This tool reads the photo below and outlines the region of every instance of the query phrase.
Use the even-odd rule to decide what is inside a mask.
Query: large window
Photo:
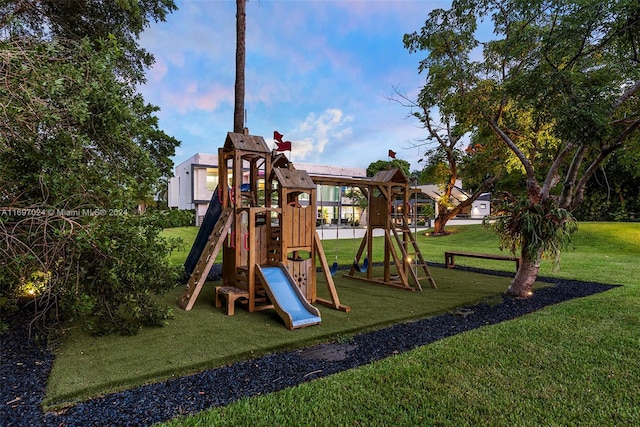
[[[206,190],[209,191],[213,191],[215,190],[217,186],[219,181],[218,176],[218,169],[216,168],[207,168],[206,171]]]
[[[329,185],[318,185],[318,200],[322,200],[324,202],[336,202],[340,201],[340,187],[333,186]]]

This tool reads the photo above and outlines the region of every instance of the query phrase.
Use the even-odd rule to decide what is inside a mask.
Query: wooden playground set
[[[216,307],[226,302],[227,314],[233,315],[236,301],[240,301],[249,312],[274,308],[289,330],[321,323],[320,312],[312,304],[317,303],[342,311],[350,311],[349,307],[341,303],[333,279],[338,265],[329,266],[316,225],[317,216],[316,193],[318,184],[359,188],[368,200],[368,215],[367,228],[350,270],[344,275],[352,279],[410,290],[422,290],[421,280],[427,279],[432,287],[436,286],[409,226],[408,208],[411,192],[409,181],[402,171],[395,169],[380,172],[371,178],[358,178],[310,175],[305,170],[297,170],[284,154],[270,150],[262,137],[238,133],[228,133],[223,147],[218,150],[219,182],[185,265],[188,282],[179,306],[185,310],[192,308],[220,251],[222,251],[222,285],[216,287]],[[376,229],[384,229],[384,253],[381,277],[373,277],[373,234]],[[318,268],[325,278],[329,299],[318,298],[316,291]],[[400,218],[392,218],[391,207],[395,200],[402,200],[405,206]]]

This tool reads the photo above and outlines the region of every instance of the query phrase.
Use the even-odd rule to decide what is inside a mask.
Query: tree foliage
[[[380,160],[370,163],[367,168],[366,173],[368,177],[373,177],[377,173],[381,171],[392,169],[400,169],[408,178],[410,175],[410,164],[408,161],[400,159],[394,159],[390,160]]]
[[[587,183],[585,198],[583,202],[574,213],[577,219],[588,221],[618,221],[637,220],[640,216],[640,140],[634,145],[630,144],[617,152],[613,153],[609,161],[595,172],[593,178]]]
[[[493,218],[495,222],[494,226],[501,238],[500,243],[500,248],[509,250],[514,253],[520,248],[525,254],[527,259],[537,259],[542,255],[551,257],[555,268],[559,266],[561,251],[569,247],[571,240],[570,236],[577,228],[577,223],[569,211],[558,207],[549,199],[545,201],[549,206],[541,204],[532,204],[527,200],[504,192],[502,197],[496,201],[495,209],[497,213]]]
[[[102,45],[101,40],[112,38],[118,41],[118,47],[121,53],[113,67],[113,71],[120,77],[134,84],[144,82],[144,70],[153,64],[154,57],[138,45],[138,37],[151,21],[157,22],[165,20],[167,15],[177,9],[173,0],[146,0],[142,1],[122,0],[107,1],[91,0],[40,0],[36,1],[8,0],[0,8],[0,38],[31,39],[44,41],[61,40],[88,40],[94,44],[94,49],[100,49]]]
[[[494,134],[486,140],[509,150],[511,157],[504,159],[510,170],[520,169],[524,179],[519,202],[507,204],[514,210],[504,212],[513,216],[512,226],[498,229],[506,232],[505,239],[512,239],[516,244],[507,246],[521,249],[523,262],[508,292],[520,296],[527,296],[536,277],[542,252],[528,248],[533,240],[520,238],[526,230],[517,231],[514,226],[540,226],[535,235],[550,240],[539,247],[552,252],[560,249],[558,233],[544,231],[556,220],[571,222],[571,215],[555,215],[563,210],[569,213],[577,208],[583,200],[587,183],[610,155],[638,138],[640,96],[640,4],[633,0],[585,1],[542,0],[528,1],[454,0],[449,10],[434,9],[420,32],[405,35],[405,46],[412,51],[427,51],[427,57],[420,62],[419,70],[426,73],[426,83],[419,96],[419,104],[427,109],[437,107],[445,117],[451,117],[475,136]],[[493,40],[479,40],[479,25],[486,20],[492,22]],[[544,212],[539,217],[542,221],[520,221],[527,212]]]
[[[425,153],[427,161],[422,176],[423,180],[429,178],[428,182],[441,186],[442,195],[437,201],[437,215],[434,222],[433,235],[439,235],[446,234],[445,227],[448,221],[472,206],[473,202],[490,189],[495,181],[502,173],[502,167],[486,168],[486,161],[491,155],[479,142],[469,144],[463,151],[464,142],[463,137],[465,133],[463,125],[457,125],[454,116],[440,115],[439,120],[435,118],[430,110],[430,106],[412,103],[411,107],[416,109],[413,114],[423,125],[428,134],[422,143],[428,147]],[[476,184],[474,190],[467,199],[455,204],[451,202],[453,192],[457,181],[463,176],[473,178],[465,182],[468,186],[470,182]],[[476,170],[473,165],[481,165],[481,171]],[[494,164],[503,165],[502,161]]]
[[[0,243],[0,279],[3,297],[32,299],[36,310],[35,320],[48,325],[52,320],[81,319],[96,333],[115,331],[133,333],[142,325],[160,324],[171,312],[153,302],[152,294],[165,291],[176,283],[177,272],[166,261],[171,245],[159,237],[159,227],[136,214],[136,205],[149,197],[161,176],[171,174],[172,164],[170,157],[179,143],[159,129],[154,106],[145,103],[136,90],[136,83],[144,80],[142,70],[153,58],[137,46],[136,38],[150,18],[161,19],[174,7],[169,1],[128,2],[77,1],[8,2],[0,8],[0,21],[4,24],[0,41]]]

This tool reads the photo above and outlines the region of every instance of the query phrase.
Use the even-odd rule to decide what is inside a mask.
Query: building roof
[[[422,192],[431,198],[437,201],[442,197],[444,191],[442,189],[439,185],[431,184],[426,185],[417,186]],[[457,186],[454,186],[451,193],[451,199],[454,204],[458,204],[463,201],[469,199],[470,195]]]
[[[348,177],[366,177],[366,168],[352,167],[333,165],[313,164],[309,163],[293,162],[296,169],[307,171],[308,174],[313,175],[333,176]]]

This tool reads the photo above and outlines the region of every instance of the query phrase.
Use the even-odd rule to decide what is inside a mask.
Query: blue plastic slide
[[[287,328],[292,329],[319,324],[321,319],[319,310],[309,303],[291,277],[285,266],[281,264],[279,267],[263,267],[257,266],[258,271],[268,296],[280,316],[284,321]]]
[[[191,275],[208,241],[209,237],[215,226],[219,218],[222,211],[222,206],[219,199],[217,186],[214,191],[210,202],[202,223],[200,227],[195,240],[188,256],[184,264],[185,274],[186,272],[185,284]]]

